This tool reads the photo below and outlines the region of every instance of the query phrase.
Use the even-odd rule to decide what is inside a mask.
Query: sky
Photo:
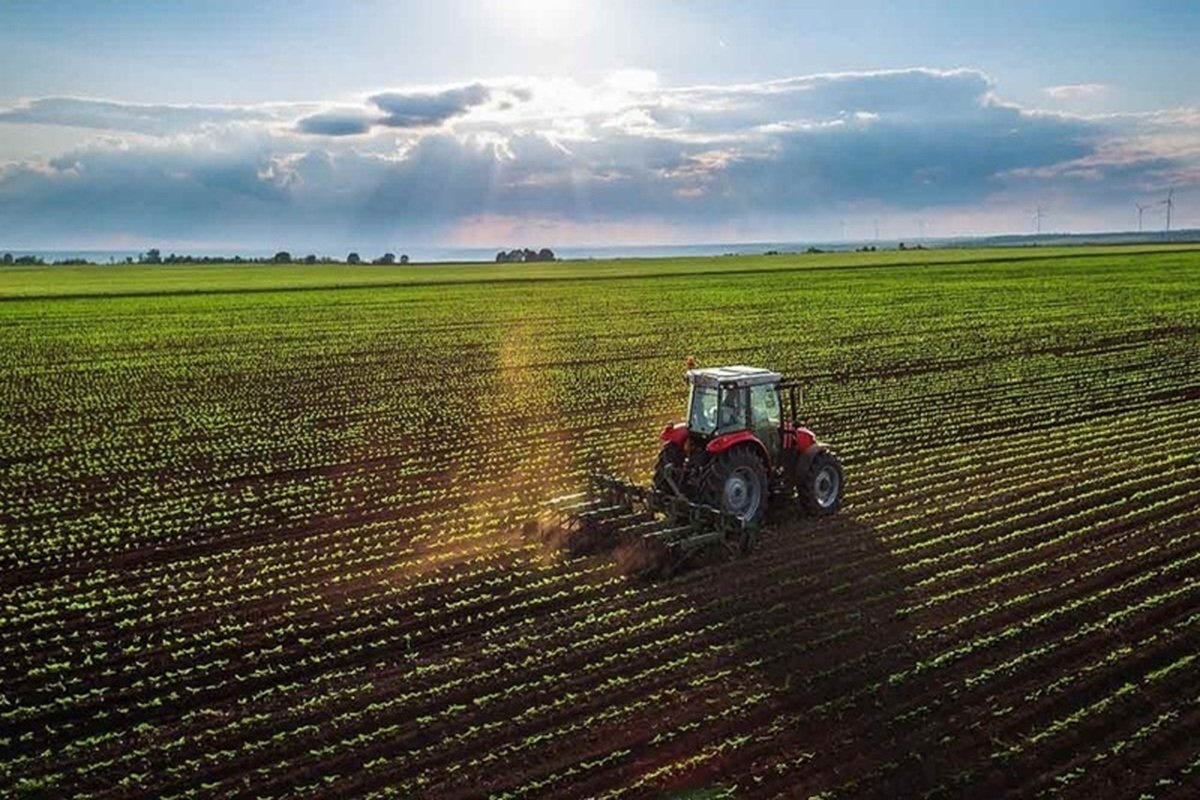
[[[0,12],[0,249],[161,249],[181,252],[403,250],[405,246],[522,247],[860,239],[896,239],[1034,232],[1095,232],[1165,228],[1169,192],[1174,229],[1200,224],[1200,4],[1159,0],[974,3],[768,0],[443,0],[439,2],[299,0],[226,1],[6,0]]]

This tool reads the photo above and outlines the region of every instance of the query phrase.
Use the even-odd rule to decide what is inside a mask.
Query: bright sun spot
[[[497,25],[517,34],[540,39],[549,39],[561,36],[582,23],[585,9],[583,0],[488,0],[487,6],[489,15]]]

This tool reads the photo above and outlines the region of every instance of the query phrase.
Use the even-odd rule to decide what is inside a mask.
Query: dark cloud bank
[[[226,108],[133,105],[73,98],[43,98],[0,112],[0,123],[93,127],[100,136],[95,143],[49,161],[28,160],[0,166],[0,242],[54,244],[68,233],[78,242],[113,237],[259,242],[266,247],[302,239],[308,246],[340,247],[350,239],[434,238],[472,221],[496,217],[588,225],[646,220],[699,232],[716,223],[749,218],[826,219],[864,208],[893,212],[974,207],[1024,191],[1076,193],[1081,204],[1124,203],[1128,194],[1187,178],[1195,168],[1186,152],[1154,153],[1154,131],[1135,119],[1094,119],[1035,112],[1002,103],[982,72],[918,70],[814,76],[752,84],[630,91],[537,83],[462,86],[429,91],[381,91],[357,105]]]

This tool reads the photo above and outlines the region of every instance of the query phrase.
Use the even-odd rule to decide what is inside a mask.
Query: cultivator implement
[[[618,547],[619,559],[630,572],[642,574],[670,574],[696,553],[719,544],[733,552],[747,553],[754,547],[759,527],[709,505],[694,502],[678,493],[632,484],[607,475],[594,475],[589,478],[589,491],[558,497],[551,501],[551,528],[571,554],[586,554]]]

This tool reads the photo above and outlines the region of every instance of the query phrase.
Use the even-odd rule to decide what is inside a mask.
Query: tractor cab
[[[768,370],[743,365],[689,370],[686,374],[689,387],[687,428],[690,439],[706,445],[711,441],[732,434],[748,432],[761,442],[771,463],[778,463],[783,445],[783,424],[781,395],[782,375]]]

